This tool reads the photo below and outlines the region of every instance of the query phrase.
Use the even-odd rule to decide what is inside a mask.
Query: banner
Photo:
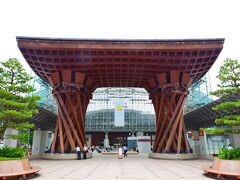
[[[119,102],[115,102],[115,118],[114,125],[117,126],[124,126],[124,102],[123,102],[117,101]]]

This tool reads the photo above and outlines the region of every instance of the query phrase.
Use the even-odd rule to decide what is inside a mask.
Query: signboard
[[[151,142],[151,139],[138,139],[138,142]]]
[[[124,126],[124,102],[118,101],[116,102],[115,103],[115,118],[114,125],[117,126]]]
[[[192,131],[192,140],[199,140],[199,132],[197,131]]]
[[[199,136],[204,136],[204,131],[203,130],[199,130]]]

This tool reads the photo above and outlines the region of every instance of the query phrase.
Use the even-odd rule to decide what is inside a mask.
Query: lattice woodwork
[[[83,73],[94,80],[98,85],[98,87],[143,87],[150,78],[154,77],[158,74],[172,70],[176,70],[188,73],[193,77],[194,81],[200,79],[211,67],[220,53],[223,47],[223,39],[184,40],[99,40],[49,39],[35,38],[17,37],[18,45],[25,59],[36,74],[46,80],[51,73],[60,70],[69,69]]]
[[[53,87],[53,93],[57,103],[58,109],[58,113],[54,136],[53,141],[51,147],[51,153],[58,152],[62,153],[67,152],[74,150],[78,146],[83,149],[83,145],[86,144],[85,131],[85,115],[88,103],[91,96],[93,81],[88,79],[87,81],[84,73],[74,72],[70,70],[63,70],[56,72],[52,73],[48,79]]]
[[[193,79],[191,78],[189,74],[178,71],[170,71],[170,72],[158,74],[156,79],[156,83],[158,88],[153,91],[151,95],[156,113],[156,135],[155,142],[153,150],[155,152],[161,152],[168,153],[173,152],[177,153],[186,152],[190,152],[189,144],[186,138],[185,125],[184,126],[183,114],[184,106],[187,96],[188,92],[188,88],[191,84]]]

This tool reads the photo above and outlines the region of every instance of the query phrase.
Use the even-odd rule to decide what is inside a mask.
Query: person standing
[[[137,145],[136,148],[136,152],[139,153],[139,149]]]
[[[88,153],[88,149],[86,145],[86,144],[84,144],[83,153],[83,159],[84,159],[88,158],[86,156],[87,151]]]
[[[79,146],[76,147],[77,159],[80,160],[81,160],[81,151]]]
[[[127,147],[124,145],[123,147],[124,157],[127,157]]]

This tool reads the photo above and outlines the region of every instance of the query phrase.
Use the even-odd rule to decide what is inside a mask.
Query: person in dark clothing
[[[137,145],[136,148],[136,152],[139,153],[139,149]]]
[[[81,151],[79,146],[76,147],[77,159],[80,160],[81,160]]]
[[[127,157],[127,147],[125,146],[123,146],[123,149],[124,157]]]
[[[87,158],[86,154],[88,151],[88,149],[86,145],[84,145],[83,152],[83,159],[86,159]]]

